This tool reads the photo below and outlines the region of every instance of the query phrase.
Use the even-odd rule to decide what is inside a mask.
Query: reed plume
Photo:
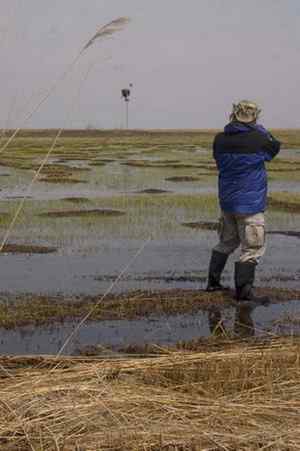
[[[88,42],[85,46],[84,46],[82,51],[84,51],[89,47],[97,40],[102,38],[106,38],[111,36],[117,32],[120,31],[129,23],[130,19],[127,17],[121,17],[116,19],[101,27],[98,31]]]

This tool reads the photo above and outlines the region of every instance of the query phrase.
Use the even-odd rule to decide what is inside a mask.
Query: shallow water
[[[58,294],[74,294],[83,295],[103,293],[118,276],[121,271],[131,262],[133,263],[112,291],[117,293],[135,289],[158,289],[179,288],[198,289],[204,287],[208,263],[212,246],[216,241],[216,235],[212,232],[205,232],[194,236],[194,240],[151,241],[137,259],[132,262],[134,256],[143,243],[142,241],[124,240],[106,242],[102,240],[92,254],[86,255],[0,255],[0,262],[1,267],[0,276],[0,292],[6,292],[18,294],[27,293]],[[263,262],[257,269],[257,285],[282,288],[300,289],[299,244],[299,238],[272,235],[268,238],[269,248]],[[233,286],[233,266],[238,254],[238,252],[230,258],[224,274],[226,282]]]
[[[300,335],[300,300],[279,304],[272,304],[266,307],[248,304],[238,308],[232,307],[219,310],[215,308],[205,312],[201,312],[193,315],[180,315],[167,317],[133,320],[123,320],[92,322],[86,323],[79,331],[72,341],[64,350],[64,354],[76,354],[81,350],[89,349],[90,347],[107,348],[115,350],[133,345],[157,344],[162,346],[173,345],[179,341],[186,341],[223,333],[242,337],[290,335]],[[77,322],[67,322],[44,327],[26,327],[16,330],[6,330],[0,329],[0,354],[56,354],[77,325]],[[295,325],[289,320],[299,318]]]

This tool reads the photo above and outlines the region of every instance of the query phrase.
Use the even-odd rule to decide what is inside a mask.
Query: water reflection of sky
[[[123,240],[107,241],[103,239],[98,241],[97,246],[93,245],[89,254],[70,253],[66,255],[1,255],[0,287],[2,292],[20,294],[24,293],[61,294],[70,295],[74,294],[83,295],[103,293],[129,262],[144,242],[137,240]],[[194,239],[152,240],[114,288],[113,292],[121,292],[138,289],[167,289],[172,288],[195,289],[204,288],[211,249],[216,240],[215,234],[210,232],[196,234]],[[300,289],[299,251],[299,239],[275,235],[271,235],[268,239],[268,249],[263,262],[257,269],[257,286]],[[233,286],[234,263],[238,256],[238,252],[229,259],[224,274],[224,279],[229,285]],[[83,243],[88,250],[88,242]]]

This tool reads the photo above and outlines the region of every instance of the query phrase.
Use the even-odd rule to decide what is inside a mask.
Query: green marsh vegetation
[[[62,253],[65,246],[82,242],[82,237],[117,239],[145,238],[150,235],[157,239],[168,236],[192,238],[194,232],[181,224],[215,222],[219,214],[216,192],[217,186],[217,173],[211,152],[211,143],[216,130],[188,131],[87,131],[66,131],[60,139],[47,164],[43,169],[33,188],[32,199],[28,199],[12,235],[14,241],[30,244],[33,236],[39,244],[58,247]],[[20,197],[30,182],[51,144],[55,131],[26,131],[16,138],[1,157],[0,166],[9,172],[2,179],[2,188],[12,196],[2,197],[0,204],[0,229],[3,233],[19,201],[8,197]],[[268,165],[271,182],[298,183],[300,167],[300,154],[296,148],[300,140],[300,131],[274,131],[291,151],[282,151],[281,156]],[[297,223],[294,214],[299,211],[299,196],[295,190],[286,193],[277,189],[270,193],[268,214],[271,226],[292,225],[295,230]],[[123,212],[122,216],[104,215],[110,211]]]
[[[99,300],[99,296],[76,297],[52,296],[35,295],[31,296],[25,295],[12,299],[8,297],[3,297],[0,302],[0,327],[7,329],[26,326],[40,326],[58,322],[74,320],[82,317],[92,310],[93,311],[88,321],[119,320],[125,319],[130,320],[184,314],[192,314],[202,311],[206,312],[214,306],[223,307],[236,305],[231,291],[220,293],[207,293],[201,290],[174,290],[146,291],[135,291],[118,295],[108,295],[101,304],[94,308]],[[259,295],[272,295],[274,302],[282,302],[300,299],[300,290],[264,288],[258,289]]]
[[[83,238],[94,240],[103,239],[143,239],[151,235],[154,239],[170,236],[182,236],[182,230],[181,221],[196,219],[203,216],[213,219],[217,214],[217,202],[214,194],[197,195],[181,194],[144,192],[137,194],[108,196],[92,198],[66,198],[50,200],[40,200],[28,199],[12,235],[13,240],[24,240],[24,243],[30,243],[33,236],[37,244],[42,243],[60,248],[62,253],[64,247],[77,246]],[[0,223],[0,230],[5,230],[9,219],[17,208],[18,200],[0,201],[0,210],[5,212],[5,222]]]

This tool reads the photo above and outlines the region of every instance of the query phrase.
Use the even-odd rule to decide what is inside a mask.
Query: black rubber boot
[[[226,290],[227,288],[222,286],[220,282],[221,276],[227,261],[229,255],[215,251],[213,251],[211,257],[209,266],[208,283],[206,290],[209,292]]]
[[[236,298],[239,301],[250,301],[262,303],[266,304],[270,302],[269,297],[256,297],[254,293],[253,287],[255,276],[256,264],[248,262],[237,262],[235,265],[235,276]]]

